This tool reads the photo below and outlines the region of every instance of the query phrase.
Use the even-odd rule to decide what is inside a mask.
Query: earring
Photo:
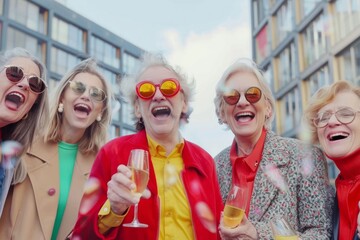
[[[59,103],[58,110],[59,113],[62,113],[64,109],[64,107],[63,103]]]
[[[96,119],[99,123],[102,119],[102,116],[99,114]]]

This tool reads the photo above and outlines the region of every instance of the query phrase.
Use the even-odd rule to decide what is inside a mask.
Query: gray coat
[[[271,239],[272,234],[270,228],[269,221],[275,217],[281,215],[286,217],[295,230],[299,232],[302,240],[310,239],[313,240],[330,239],[331,231],[332,200],[334,195],[328,182],[327,169],[326,161],[320,149],[306,145],[298,140],[289,138],[284,138],[276,135],[272,132],[268,131],[266,137],[261,161],[255,177],[254,184],[248,217],[255,226],[260,239]],[[232,167],[230,159],[230,146],[219,153],[215,158],[221,193],[224,203],[231,185],[232,179]],[[280,171],[283,177],[287,180],[289,191],[286,193],[281,192],[266,176],[263,170],[268,163],[274,164]],[[314,164],[312,175],[308,177],[304,177],[300,172],[301,162],[306,156],[312,156]]]

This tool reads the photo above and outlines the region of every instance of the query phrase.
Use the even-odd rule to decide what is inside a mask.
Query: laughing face
[[[342,124],[335,116],[335,114],[332,114],[326,126],[322,128],[317,128],[317,132],[320,143],[325,153],[331,158],[346,156],[356,150],[360,147],[360,114],[359,112],[355,114],[354,120],[348,124]],[[355,111],[360,111],[360,99],[355,93],[348,91],[343,91],[336,94],[335,98],[328,104],[319,110],[319,113],[329,112],[333,113],[345,108],[349,108]]]
[[[145,126],[146,131],[153,139],[165,139],[171,136],[178,136],[179,125],[181,113],[187,111],[187,105],[185,102],[184,94],[180,91],[174,96],[170,97],[165,97],[160,91],[157,86],[154,96],[150,99],[146,100],[138,98],[135,103],[135,114],[137,118],[142,118]],[[173,78],[177,79],[178,77],[175,73],[164,67],[160,66],[152,66],[143,72],[139,79],[139,82],[147,80],[155,84],[160,84],[165,79]]]
[[[258,80],[254,74],[246,71],[240,71],[231,75],[225,83],[225,89],[232,89],[238,91],[241,95],[239,101],[234,105],[230,105],[224,102],[224,113],[221,120],[229,126],[238,141],[253,143],[257,141],[260,136],[265,123],[265,117],[270,115],[270,105],[263,95],[259,101],[253,104],[248,102],[244,95],[245,92],[251,87],[256,87],[261,89]]]
[[[73,78],[72,82],[81,82],[86,86],[86,90],[82,93],[76,92],[71,88],[69,82],[65,89],[62,97],[60,101],[63,105],[63,129],[67,129],[74,132],[80,131],[83,132],[96,120],[97,116],[101,114],[104,104],[103,102],[96,101],[90,97],[90,93],[89,88],[94,87],[104,90],[104,87],[100,79],[95,75],[88,73],[79,73]]]
[[[0,73],[0,127],[6,126],[6,125],[17,122],[23,118],[25,114],[29,112],[39,95],[30,91],[29,84],[26,76],[20,81],[18,83],[14,83],[9,80],[8,79],[5,73],[5,68]],[[5,64],[9,65],[21,67],[23,69],[25,76],[34,75],[40,77],[40,72],[39,67],[30,59],[21,57],[11,58],[11,60]]]

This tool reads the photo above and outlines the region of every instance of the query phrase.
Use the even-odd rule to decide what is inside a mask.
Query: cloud
[[[194,101],[191,105],[195,109],[190,117],[190,122],[182,129],[182,133],[185,138],[199,145],[209,152],[213,157],[224,148],[230,145],[233,139],[233,135],[230,130],[224,130],[224,126],[219,125],[215,112],[213,100],[215,96],[215,85],[227,67],[240,57],[251,57],[251,31],[249,26],[243,25],[224,25],[218,27],[212,31],[199,34],[195,33],[191,33],[181,38],[180,33],[174,30],[168,30],[163,34],[168,51],[165,55],[171,64],[180,66],[186,72],[190,78],[194,78],[196,82],[196,93]]]

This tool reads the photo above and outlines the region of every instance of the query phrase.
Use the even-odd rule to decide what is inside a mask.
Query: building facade
[[[264,71],[265,76],[275,95],[276,101],[276,122],[274,129],[278,134],[289,137],[297,137],[300,131],[302,112],[311,96],[321,87],[339,80],[347,80],[360,86],[360,0],[251,0],[253,56],[255,60]],[[329,161],[329,174],[332,179],[338,174],[337,168]]]
[[[36,56],[46,64],[48,71],[48,77],[47,81],[50,92],[56,86],[62,75],[79,62],[89,57],[94,57],[98,62],[100,69],[111,87],[115,97],[112,103],[113,107],[112,122],[109,132],[110,138],[135,132],[135,129],[131,118],[129,114],[130,110],[128,104],[121,100],[119,88],[119,82],[122,76],[132,73],[139,61],[140,56],[145,52],[143,50],[84,17],[78,14],[56,1],[50,0],[0,0],[0,50],[10,49],[14,47],[23,47]]]

